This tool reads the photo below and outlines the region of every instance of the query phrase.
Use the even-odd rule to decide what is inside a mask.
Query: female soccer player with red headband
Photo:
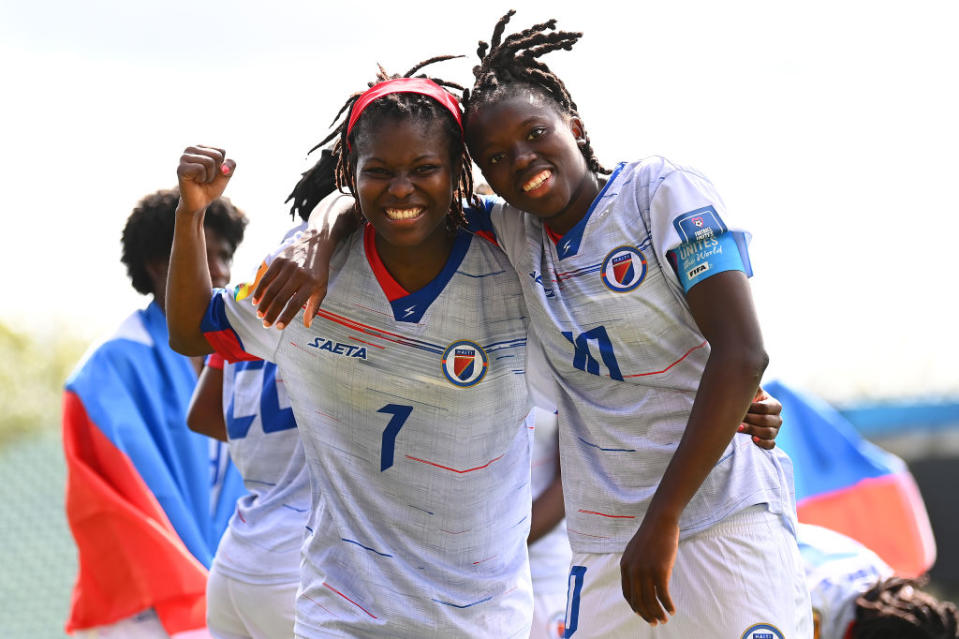
[[[367,224],[353,233],[333,256],[335,271],[323,311],[309,330],[296,321],[281,331],[264,329],[249,298],[211,289],[204,254],[202,228],[204,209],[224,191],[236,164],[220,149],[192,146],[183,153],[178,170],[181,193],[168,287],[171,342],[181,353],[202,354],[215,349],[233,360],[253,355],[276,363],[283,374],[301,434],[313,484],[313,505],[296,609],[296,637],[526,637],[529,630],[532,598],[526,551],[530,502],[530,451],[525,383],[526,314],[516,278],[499,248],[462,230],[462,202],[471,197],[471,181],[457,102],[443,87],[424,78],[379,78],[384,81],[348,102],[349,118],[336,130],[337,180],[352,192]]]

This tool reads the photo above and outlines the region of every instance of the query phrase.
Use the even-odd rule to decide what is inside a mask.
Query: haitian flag
[[[876,553],[901,577],[915,577],[926,572],[935,561],[936,549],[929,518],[916,483],[904,462],[896,456],[863,439],[848,420],[822,400],[800,393],[778,382],[763,383],[763,388],[782,403],[783,426],[776,442],[793,459],[798,517],[800,522],[826,527],[855,539]]]
[[[189,430],[184,420],[197,377],[190,360],[170,350],[165,317],[157,304],[153,303],[129,317],[114,336],[87,354],[66,384],[63,408],[63,440],[67,468],[66,515],[78,548],[78,573],[72,597],[66,632],[110,624],[153,607],[169,635],[205,629],[205,592],[208,569],[219,540],[243,490],[238,472],[215,455],[222,444]]]

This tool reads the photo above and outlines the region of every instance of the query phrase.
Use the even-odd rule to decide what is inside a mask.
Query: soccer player
[[[750,271],[745,234],[737,230],[711,184],[702,175],[659,158],[619,165],[610,176],[594,157],[586,130],[564,85],[539,58],[548,52],[572,46],[581,34],[553,32],[554,20],[503,38],[512,11],[497,23],[490,45],[481,42],[475,84],[464,100],[467,140],[488,185],[507,202],[488,206],[478,226],[494,233],[518,273],[535,333],[555,383],[568,532],[574,553],[565,635],[580,638],[727,636],[809,636],[812,628],[794,533],[795,520],[789,459],[733,438],[767,362],[746,279]]]
[[[179,192],[167,189],[144,197],[129,216],[122,234],[122,258],[136,291],[154,297],[145,309],[134,312],[109,339],[92,349],[67,381],[64,400],[63,433],[67,469],[66,514],[77,545],[79,569],[66,630],[82,637],[150,638],[203,629],[207,567],[242,487],[234,469],[226,464],[225,449],[188,430],[184,417],[197,377],[194,363],[170,349],[165,317],[165,282]],[[213,202],[200,230],[207,242],[202,259],[219,286],[228,283],[232,256],[243,235],[247,219],[225,199]]]
[[[211,291],[200,230],[205,208],[221,194],[235,165],[221,150],[191,146],[182,156],[178,172],[182,192],[169,279],[171,340],[178,350],[196,355],[216,349],[229,357],[257,356],[279,365],[293,406],[313,484],[312,530],[306,544],[296,615],[296,636],[387,637],[527,637],[532,603],[526,549],[529,526],[529,433],[522,423],[527,410],[525,379],[526,315],[516,278],[497,247],[460,230],[462,201],[472,193],[457,100],[427,78],[379,78],[384,81],[348,101],[348,116],[337,132],[338,177],[356,192],[358,208],[369,224],[353,233],[332,259],[336,267],[322,315],[309,330],[296,321],[282,331],[264,330],[249,299]]]
[[[940,601],[920,589],[921,582],[895,577],[891,568],[876,554],[858,542],[837,532],[818,526],[799,524],[798,537],[807,583],[811,596],[815,627],[815,639],[954,639],[959,636],[959,617],[954,603]]]

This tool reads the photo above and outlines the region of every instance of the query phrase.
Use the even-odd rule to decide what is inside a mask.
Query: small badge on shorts
[[[449,345],[443,354],[442,361],[443,372],[448,380],[456,386],[464,388],[474,386],[482,380],[488,369],[488,357],[485,351],[476,343],[466,340],[460,340]]]
[[[637,288],[643,281],[647,272],[647,263],[644,254],[637,248],[629,246],[621,246],[611,251],[605,258],[601,267],[601,275],[604,285],[611,291],[621,293],[629,292]]]
[[[554,613],[549,620],[547,626],[547,637],[558,639],[562,639],[565,634],[565,610]]]
[[[771,624],[765,623],[751,625],[743,634],[741,639],[784,639],[784,636],[780,630]]]

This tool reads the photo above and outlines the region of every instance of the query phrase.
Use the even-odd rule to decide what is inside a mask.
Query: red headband
[[[451,113],[462,131],[462,123],[458,100],[448,91],[433,81],[425,78],[398,78],[376,84],[361,95],[354,104],[351,110],[347,128],[347,138],[365,108],[375,100],[386,95],[396,93],[415,93],[425,95],[437,101]]]

